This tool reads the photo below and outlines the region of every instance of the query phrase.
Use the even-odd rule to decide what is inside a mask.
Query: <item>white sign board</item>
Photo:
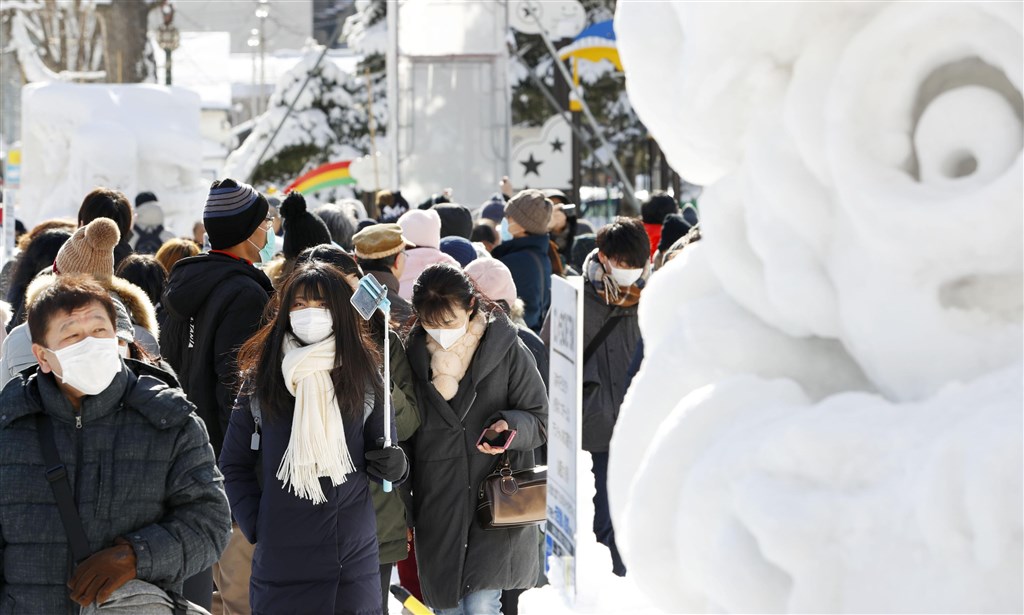
[[[570,605],[575,604],[577,587],[576,572],[578,521],[577,507],[579,488],[577,477],[577,461],[580,439],[582,401],[583,277],[552,277],[550,328],[550,341],[547,512],[547,577],[554,587],[561,589]]]
[[[572,130],[567,119],[561,115],[553,115],[532,137],[523,139],[513,144],[511,162],[510,181],[517,189],[566,187],[572,185]]]
[[[579,0],[513,0],[509,4],[509,21],[512,28],[525,34],[540,34],[542,30],[553,40],[571,39],[577,36],[585,27],[587,23],[586,9]]]

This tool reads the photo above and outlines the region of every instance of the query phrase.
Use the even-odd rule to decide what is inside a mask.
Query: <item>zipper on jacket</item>
[[[75,419],[76,421],[76,429],[78,430],[82,429],[83,425],[81,415],[76,415]]]

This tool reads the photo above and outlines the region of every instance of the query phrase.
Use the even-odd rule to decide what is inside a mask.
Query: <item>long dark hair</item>
[[[239,370],[246,385],[246,392],[259,400],[263,417],[271,418],[289,414],[294,405],[294,400],[287,390],[281,368],[284,357],[284,340],[292,333],[289,314],[296,297],[301,295],[313,300],[324,301],[332,316],[336,350],[331,375],[337,401],[343,417],[351,420],[362,419],[366,389],[372,386],[375,396],[383,393],[380,369],[382,358],[377,346],[370,338],[366,325],[351,304],[352,290],[339,269],[325,263],[309,262],[297,267],[285,281],[279,293],[278,309],[269,321],[241,347],[238,357]]]

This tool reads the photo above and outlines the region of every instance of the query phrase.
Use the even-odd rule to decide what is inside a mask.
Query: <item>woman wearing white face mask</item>
[[[475,518],[480,483],[494,470],[505,449],[477,443],[486,427],[505,439],[515,432],[506,449],[513,469],[534,467],[533,450],[546,441],[547,400],[544,384],[528,350],[518,338],[516,327],[477,292],[470,278],[461,270],[444,264],[425,268],[414,286],[412,302],[418,321],[409,334],[406,353],[413,373],[421,425],[412,439],[413,493],[416,523],[415,538],[421,586],[425,602],[440,615],[461,614],[487,615],[501,612],[501,590],[533,588],[539,572],[537,549],[539,530],[535,526],[513,529],[483,530]]]
[[[384,412],[392,412],[388,398],[382,393],[379,350],[369,337],[367,328],[350,303],[353,290],[339,270],[325,263],[311,262],[298,267],[282,285],[277,313],[239,352],[239,369],[246,383],[232,415],[220,459],[235,520],[248,540],[255,545],[250,590],[252,613],[378,613],[381,607],[376,530],[368,477],[399,482],[406,477],[408,464],[400,447],[382,448]],[[257,407],[261,424],[253,418]]]

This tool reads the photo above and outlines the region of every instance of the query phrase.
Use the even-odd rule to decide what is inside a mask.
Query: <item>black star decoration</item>
[[[562,152],[564,145],[566,144],[556,137],[556,139],[550,143],[553,152]]]
[[[529,175],[531,172],[539,177],[539,166],[544,163],[535,159],[532,153],[531,153],[528,159],[520,162],[524,167],[524,176]]]

